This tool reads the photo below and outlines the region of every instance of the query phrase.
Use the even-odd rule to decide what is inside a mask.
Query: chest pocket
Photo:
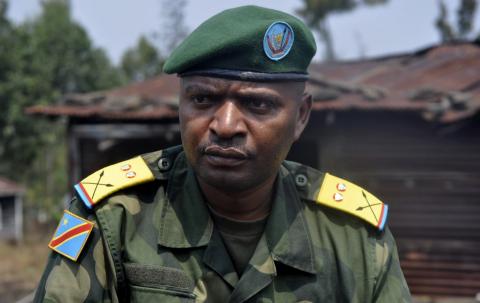
[[[155,302],[190,303],[195,302],[195,296],[193,293],[194,284],[190,277],[182,271],[178,269],[159,266],[131,263],[125,263],[124,266],[126,275],[130,288],[130,302],[140,302],[144,303]]]

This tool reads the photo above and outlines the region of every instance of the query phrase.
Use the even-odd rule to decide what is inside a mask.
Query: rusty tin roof
[[[309,85],[315,101],[314,110],[329,110],[340,111],[356,109],[361,110],[413,111],[421,113],[425,119],[447,123],[466,118],[472,116],[480,110],[480,46],[472,43],[462,43],[460,44],[442,45],[429,48],[414,53],[361,61],[314,65],[311,70],[311,80]]]
[[[345,111],[349,110],[370,111],[412,111],[421,114],[425,119],[445,123],[453,122],[470,117],[480,111],[480,45],[472,43],[458,43],[454,44],[435,46],[411,53],[372,59],[346,62],[311,64],[308,88],[314,98],[313,111]],[[161,75],[149,80],[105,91],[65,96],[57,105],[45,106],[34,106],[26,109],[26,113],[52,116],[64,116],[84,118],[119,119],[161,119],[177,117],[179,82],[177,76]]]
[[[0,177],[0,196],[8,196],[12,195],[23,194],[25,190],[23,187],[12,181],[2,177]]]
[[[133,120],[141,120],[174,118],[178,117],[177,106],[179,83],[177,76],[163,75],[142,82],[135,83],[109,90],[95,92],[83,94],[69,94],[65,96],[55,105],[43,106],[44,105],[33,106],[26,109],[26,114],[36,114],[50,116],[64,116],[82,118],[86,119],[91,118]]]

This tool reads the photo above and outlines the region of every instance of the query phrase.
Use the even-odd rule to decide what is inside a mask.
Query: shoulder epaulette
[[[91,209],[100,201],[110,195],[120,190],[139,184],[155,180],[155,178],[151,171],[141,156],[139,156],[129,160],[108,166],[93,173],[74,186],[74,187],[80,198],[87,208]]]
[[[316,202],[320,204],[346,212],[360,218],[374,226],[380,231],[384,229],[388,212],[388,205],[384,203],[367,191],[356,185],[345,180],[326,173],[319,192],[316,198]]]

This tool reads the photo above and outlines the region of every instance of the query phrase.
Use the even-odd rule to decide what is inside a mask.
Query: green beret
[[[316,45],[313,35],[306,25],[298,18],[280,11],[254,6],[243,6],[224,11],[212,17],[203,23],[184,40],[172,53],[164,65],[164,72],[170,74],[176,73],[181,76],[198,75],[257,81],[279,81],[283,80],[304,81],[308,78],[307,69],[309,64],[316,51]]]

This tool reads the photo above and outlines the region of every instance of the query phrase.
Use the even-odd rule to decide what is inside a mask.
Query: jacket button
[[[303,186],[307,185],[308,180],[307,177],[303,174],[297,174],[295,177],[295,184],[296,182],[297,186],[299,186],[303,187]]]
[[[170,169],[171,163],[169,159],[167,158],[160,158],[158,162],[158,166],[161,172],[162,171],[166,171]]]

